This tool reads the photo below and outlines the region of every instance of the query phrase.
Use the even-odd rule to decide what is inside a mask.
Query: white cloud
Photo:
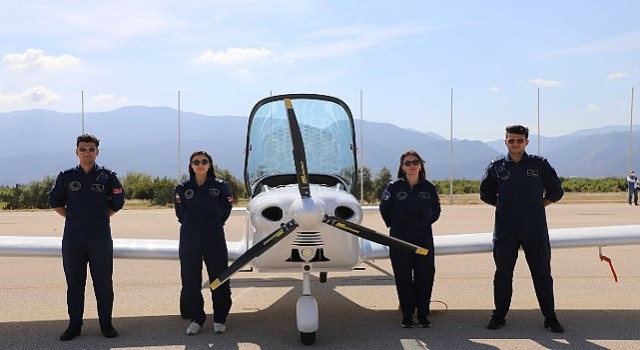
[[[125,96],[117,97],[111,94],[97,94],[92,100],[100,107],[105,108],[121,106],[125,105],[127,102],[127,97]]]
[[[39,49],[28,49],[23,53],[6,54],[3,58],[2,63],[10,69],[23,71],[44,69],[42,70],[61,70],[78,65],[82,59],[66,54],[57,57],[45,55],[43,50]]]
[[[559,87],[562,85],[562,81],[550,80],[539,78],[534,78],[536,79],[531,79],[527,82],[535,86],[541,87],[545,87],[554,88]]]
[[[263,47],[257,48],[247,48],[229,47],[225,50],[213,51],[209,49],[196,58],[196,62],[230,65],[258,59],[272,55],[272,51]]]
[[[398,26],[378,28],[370,26],[360,25],[356,26],[331,28],[316,32],[311,35],[312,41],[321,40],[324,38],[329,38],[329,42],[306,45],[298,47],[281,56],[284,60],[309,59],[318,59],[332,57],[342,57],[356,54],[366,49],[391,44],[396,44],[398,40],[407,37],[413,37],[423,34],[432,29],[419,24],[403,24]],[[339,39],[333,42],[333,38]]]
[[[624,51],[637,50],[640,46],[640,31],[634,31],[599,41],[550,53],[549,56],[564,56],[587,55]]]
[[[627,76],[627,74],[622,72],[616,72],[614,73],[608,74],[607,77],[608,80],[616,80],[621,79]]]
[[[599,110],[599,106],[597,104],[593,103],[592,103],[588,105],[587,108],[590,111],[595,111]]]
[[[495,87],[496,86],[492,87],[489,87],[488,90],[490,92],[497,92],[499,91],[499,87]]]
[[[50,105],[54,101],[59,99],[59,96],[51,90],[43,86],[34,86],[23,92],[18,94],[10,94],[4,95],[0,94],[0,105],[7,105],[13,108],[28,108],[38,106]]]

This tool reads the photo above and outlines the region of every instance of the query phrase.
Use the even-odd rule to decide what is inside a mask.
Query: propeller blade
[[[225,282],[234,274],[247,264],[253,259],[259,256],[272,247],[298,227],[298,224],[292,219],[264,238],[244,253],[215,280],[210,284],[210,288],[213,290]]]
[[[287,98],[283,100],[287,109],[287,113],[291,135],[294,161],[295,165],[298,185],[301,197],[306,198],[310,197],[310,188],[307,170],[306,154],[305,152],[304,145],[300,129],[295,112],[292,105],[291,99]]]
[[[422,255],[427,255],[430,250],[378,232],[334,216],[325,216],[322,222],[357,236],[389,247],[413,251],[417,254]]]

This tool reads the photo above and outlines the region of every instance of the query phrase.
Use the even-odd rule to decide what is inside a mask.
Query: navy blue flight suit
[[[480,184],[480,199],[486,203],[495,206],[495,218],[493,244],[493,255],[496,268],[494,279],[494,299],[495,307],[493,317],[504,318],[509,310],[513,290],[512,286],[513,272],[518,255],[518,248],[522,246],[530,271],[539,305],[545,319],[556,318],[550,262],[551,255],[544,200],[555,202],[561,199],[564,193],[561,182],[554,169],[545,158],[525,153],[519,162],[513,162],[509,156],[497,158],[487,167]]]
[[[435,273],[435,264],[433,251],[434,245],[433,241],[432,224],[438,220],[441,210],[438,194],[433,184],[426,180],[422,180],[412,188],[404,177],[389,183],[383,192],[379,208],[386,226],[390,228],[390,236],[403,240],[428,249],[430,253],[425,256],[403,249],[390,248],[390,256],[401,309],[404,317],[411,317],[415,308],[419,317],[428,315]]]
[[[115,172],[96,164],[88,174],[79,166],[63,171],[58,175],[50,191],[48,201],[51,208],[66,207],[66,215],[62,246],[63,265],[67,283],[67,301],[70,327],[81,327],[83,323],[84,302],[88,263],[94,286],[100,326],[112,326],[112,313],[114,296],[112,276],[113,272],[113,243],[110,226],[110,209],[117,213],[123,206],[125,199],[124,192]]]
[[[227,184],[221,180],[210,176],[203,185],[198,186],[193,178],[178,185],[175,191],[175,210],[178,220],[181,224],[180,233],[179,254],[181,265],[182,293],[181,297],[186,307],[186,312],[190,319],[202,326],[205,321],[204,300],[201,292],[202,284],[202,262],[204,261],[211,282],[220,276],[223,271],[228,267],[228,253],[223,225],[230,216],[232,207],[233,197]],[[214,322],[224,324],[232,305],[230,285],[228,280],[212,292],[212,297],[214,313]]]

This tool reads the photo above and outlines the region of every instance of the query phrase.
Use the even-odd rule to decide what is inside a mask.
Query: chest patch
[[[215,188],[210,188],[209,191],[210,195],[214,196],[218,196],[219,194],[219,190]]]
[[[419,192],[419,199],[429,199],[430,197],[430,196],[429,192]]]
[[[532,177],[539,177],[539,173],[538,169],[527,169],[527,176]]]
[[[102,184],[92,184],[92,191],[97,192],[104,192],[104,185]]]
[[[78,181],[71,181],[69,185],[69,190],[74,191],[79,191],[81,188],[81,183]]]
[[[496,168],[496,173],[499,179],[504,180],[508,180],[510,177],[510,173],[506,168],[504,165],[501,165]]]
[[[396,199],[401,200],[405,200],[408,196],[407,192],[403,191],[401,191],[396,194]]]
[[[194,193],[193,189],[187,189],[184,193],[184,198],[188,200],[193,198],[194,194]]]

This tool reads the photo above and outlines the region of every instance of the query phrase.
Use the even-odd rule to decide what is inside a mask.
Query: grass
[[[578,193],[566,192],[560,202],[561,203],[610,203],[619,202],[624,203],[627,198],[627,192],[597,193]],[[453,203],[451,203],[451,197],[447,194],[440,194],[440,200],[442,205],[453,204],[480,204],[484,203],[479,199],[479,194],[475,193],[476,194],[453,194]]]
[[[613,203],[617,202],[624,203],[627,199],[627,191],[623,192],[601,193],[574,193],[566,192],[560,203]],[[452,203],[449,194],[440,194],[440,200],[442,205],[448,205],[452,204],[459,205],[463,205],[484,204],[480,200],[479,196],[476,192],[475,194],[454,194]],[[130,199],[125,202],[124,210],[149,209],[154,209],[173,208],[172,204],[165,206],[154,205],[148,200]],[[247,207],[249,199],[240,199],[233,205],[236,207]],[[4,210],[5,203],[0,201],[0,210]],[[369,203],[366,205],[376,205],[379,203]]]

